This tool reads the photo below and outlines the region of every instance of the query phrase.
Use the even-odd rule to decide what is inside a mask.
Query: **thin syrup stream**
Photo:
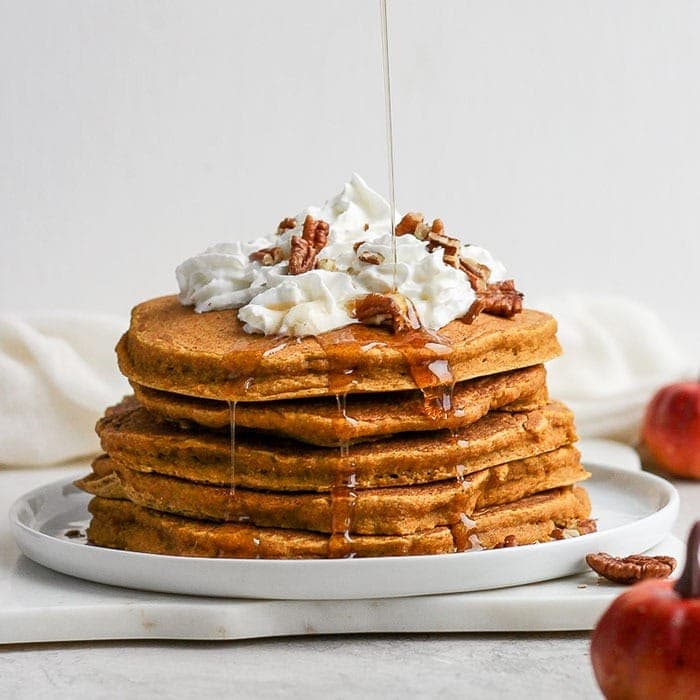
[[[391,230],[392,234],[391,241],[391,246],[393,266],[393,290],[395,293],[397,286],[397,250],[395,228],[396,230],[394,159],[392,106],[389,47],[387,0],[380,0],[380,10],[383,68],[385,103],[387,158],[389,185],[389,195]]]

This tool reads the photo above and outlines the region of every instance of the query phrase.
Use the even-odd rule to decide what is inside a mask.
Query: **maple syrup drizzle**
[[[387,0],[380,0],[380,16],[381,28],[385,107],[386,147],[389,187],[389,195],[391,230],[391,249],[393,265],[393,291],[396,291],[397,264],[398,260],[395,230],[396,226],[395,186],[394,150],[391,86],[389,40]]]
[[[236,407],[240,396],[245,396],[255,383],[260,365],[264,359],[286,348],[289,343],[289,338],[285,336],[268,336],[265,341],[257,340],[262,346],[254,352],[232,354],[224,358],[224,362],[229,369],[228,381],[233,388],[235,399],[227,401],[229,413],[230,451],[230,481],[226,512],[226,521],[231,521],[236,499]],[[239,513],[236,519],[240,522],[246,522],[252,520],[249,514]],[[257,552],[259,540],[256,544],[254,537],[255,548]]]
[[[329,558],[352,558],[356,554],[353,541],[354,519],[357,498],[356,487],[355,461],[350,454],[350,444],[348,439],[343,439],[340,445],[340,457],[339,464],[331,490],[331,532],[328,545]],[[336,395],[339,421],[347,422],[347,393]]]
[[[421,327],[394,337],[398,342],[393,344],[403,355],[414,383],[423,395],[425,413],[434,420],[445,419],[453,413],[453,395],[455,380],[450,365],[450,359],[452,348],[448,340],[431,330]]]
[[[424,412],[434,420],[445,419],[454,414],[453,395],[455,381],[449,362],[451,351],[450,343],[441,338],[438,334],[422,327],[404,335],[402,341],[395,345],[403,355],[415,384],[423,395]],[[380,12],[385,103],[386,138],[386,146],[389,186],[391,230],[391,247],[393,266],[393,291],[397,292],[397,272],[398,260],[396,228],[394,144],[393,130],[390,61],[387,0],[380,0]],[[467,548],[469,541],[464,530],[464,541],[459,537],[460,527],[454,527],[453,534],[457,550],[462,551]],[[429,350],[428,358],[420,351]]]
[[[340,441],[338,466],[335,472],[333,481],[330,485],[330,509],[331,513],[330,534],[328,542],[328,558],[352,558],[356,554],[353,544],[354,518],[357,496],[355,489],[356,483],[355,462],[350,453],[350,439],[355,421],[347,415],[347,394],[357,382],[354,376],[356,369],[355,363],[362,351],[360,343],[356,337],[352,325],[332,332],[315,337],[324,352],[327,364],[328,384],[328,392],[335,395],[337,404],[336,433]]]

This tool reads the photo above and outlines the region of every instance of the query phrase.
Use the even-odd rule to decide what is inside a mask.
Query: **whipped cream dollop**
[[[354,301],[370,293],[389,293],[395,290],[412,302],[423,326],[435,330],[466,314],[476,296],[465,273],[445,263],[442,248],[429,252],[427,242],[410,235],[396,237],[396,267],[392,255],[390,205],[355,173],[339,194],[320,207],[309,207],[295,216],[296,226],[249,242],[220,243],[183,262],[176,270],[182,305],[194,305],[196,312],[236,308],[246,332],[298,336],[315,335],[358,322],[351,314]],[[296,275],[287,274],[292,235],[301,237],[304,219],[308,215],[329,225],[328,241],[318,255],[316,268]],[[475,245],[463,244],[461,255],[485,265],[491,270],[490,281],[497,282],[506,279],[506,268],[486,250]],[[271,266],[250,260],[250,255],[258,250],[279,247],[285,259]],[[361,258],[381,260],[380,264],[363,262]]]

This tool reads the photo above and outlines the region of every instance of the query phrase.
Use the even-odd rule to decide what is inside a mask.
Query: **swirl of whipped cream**
[[[386,200],[369,188],[355,173],[339,194],[320,207],[309,207],[296,216],[297,227],[262,237],[250,243],[220,243],[183,262],[176,270],[181,304],[194,306],[197,312],[235,308],[246,332],[298,336],[315,335],[358,322],[350,315],[354,300],[373,292],[384,293],[396,290],[412,302],[423,325],[433,331],[466,314],[476,296],[466,275],[443,261],[443,249],[428,252],[427,243],[411,235],[396,237],[397,259],[396,271],[392,258],[390,208]],[[300,236],[306,214],[329,223],[328,242],[316,259],[327,262],[324,267],[296,275],[287,274],[292,235]],[[460,254],[490,267],[492,283],[506,278],[506,268],[485,249],[472,245],[463,245]],[[274,247],[280,247],[285,259],[269,267],[248,258],[252,252]],[[383,261],[378,264],[362,261],[360,257]]]

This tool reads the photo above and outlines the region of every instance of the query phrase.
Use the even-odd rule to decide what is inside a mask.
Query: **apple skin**
[[[643,422],[642,438],[654,460],[669,472],[677,476],[700,479],[700,382],[683,382],[667,386],[659,390],[648,405]]]
[[[649,580],[636,584],[616,599],[600,620],[591,638],[591,659],[596,679],[607,700],[698,700],[700,696],[700,598],[683,598],[673,589],[673,581]]]

